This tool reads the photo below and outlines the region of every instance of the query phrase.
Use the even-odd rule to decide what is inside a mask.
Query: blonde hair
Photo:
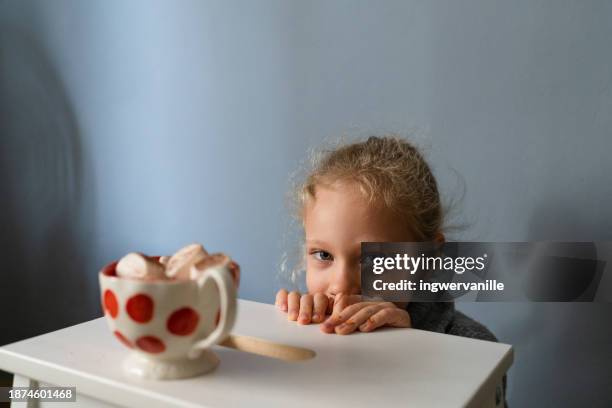
[[[379,137],[371,136],[366,141],[348,144],[326,152],[315,161],[313,169],[296,191],[298,217],[303,220],[303,211],[308,200],[315,199],[317,186],[332,186],[337,183],[355,182],[370,203],[383,206],[392,211],[404,222],[407,230],[416,236],[418,240],[431,240],[441,231],[443,220],[443,212],[437,183],[429,166],[423,156],[415,146],[400,137],[392,136]]]
[[[371,136],[366,141],[335,145],[331,150],[314,150],[308,159],[309,164],[303,163],[290,178],[291,184],[289,199],[291,213],[281,241],[288,244],[282,253],[279,265],[277,278],[297,290],[305,283],[301,277],[305,270],[305,263],[303,219],[305,207],[309,200],[316,199],[317,186],[330,186],[344,182],[355,182],[368,200],[375,205],[382,205],[393,211],[406,226],[406,231],[412,233],[420,241],[432,240],[442,229],[443,220],[446,212],[442,207],[437,183],[429,166],[421,153],[414,145],[398,136],[389,135],[382,137]]]

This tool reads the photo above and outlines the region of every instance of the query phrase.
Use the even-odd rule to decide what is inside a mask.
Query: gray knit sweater
[[[412,323],[412,327],[418,329],[490,341],[497,341],[497,338],[483,325],[455,309],[454,302],[414,302],[409,304],[406,308],[411,318]],[[506,376],[503,376],[502,387],[498,387],[496,394],[496,406],[508,406],[505,400],[506,390]]]
[[[492,341],[497,341],[496,337],[483,325],[456,310],[453,302],[412,302],[406,308],[410,315],[413,327],[417,329],[449,334],[478,339]]]

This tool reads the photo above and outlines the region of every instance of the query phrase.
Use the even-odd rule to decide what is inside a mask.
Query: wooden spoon
[[[283,360],[288,361],[301,361],[310,359],[314,357],[316,353],[312,350],[268,341],[263,339],[254,337],[230,334],[223,342],[219,343],[219,345],[242,351]]]

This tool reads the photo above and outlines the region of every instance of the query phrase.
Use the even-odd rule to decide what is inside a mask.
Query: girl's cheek
[[[306,282],[307,288],[309,293],[326,292],[327,290],[328,284],[326,276],[324,272],[315,268],[311,268],[311,265],[307,265],[306,274]]]

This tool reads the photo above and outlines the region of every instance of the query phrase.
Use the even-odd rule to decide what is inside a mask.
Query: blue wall
[[[456,171],[467,184],[467,193],[452,221],[470,226],[452,238],[501,241],[610,239],[612,228],[612,161],[608,158],[612,147],[612,3],[604,1],[472,1],[311,1],[307,2],[139,1],[5,1],[0,4],[0,128],[2,140],[2,255],[9,284],[0,287],[0,311],[17,304],[5,318],[4,343],[99,315],[96,270],[109,260],[135,249],[151,253],[169,253],[188,242],[201,241],[211,250],[223,250],[234,256],[244,268],[240,297],[272,304],[281,252],[292,247],[285,239],[287,211],[284,202],[289,179],[309,148],[340,136],[354,137],[389,131],[410,134],[426,150],[448,200],[458,194]],[[606,390],[612,383],[610,304],[464,304],[459,307],[488,325],[504,341],[516,346],[516,362],[509,376],[511,406],[575,406],[579,401],[593,407],[610,398]]]

